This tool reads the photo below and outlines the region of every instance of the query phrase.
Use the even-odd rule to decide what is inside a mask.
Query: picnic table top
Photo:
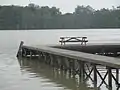
[[[78,37],[72,36],[68,36],[64,37],[66,36],[61,36],[60,39],[71,38],[88,38],[86,37]]]

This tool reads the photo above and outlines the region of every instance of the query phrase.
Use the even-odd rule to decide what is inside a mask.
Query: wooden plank
[[[31,46],[33,47],[29,46],[22,46],[23,48],[27,48],[28,49],[40,51],[49,53],[62,56],[75,59],[83,61],[90,62],[96,64],[100,64],[106,66],[117,68],[120,68],[120,59],[112,57],[103,56],[97,55],[86,53],[75,51],[62,49],[54,48],[46,46]]]

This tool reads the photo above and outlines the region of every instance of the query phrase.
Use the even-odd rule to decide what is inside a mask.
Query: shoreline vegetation
[[[36,5],[32,3],[31,3],[27,6],[13,6],[15,5],[7,6],[0,6],[0,30],[21,30],[46,29],[107,29],[120,28],[120,6],[116,7],[114,7],[111,9],[105,9],[105,8],[98,10],[93,9],[92,7],[88,5],[89,6],[77,6],[74,11],[73,13],[64,13],[63,15],[59,8],[53,7],[44,6],[40,7],[39,5]]]

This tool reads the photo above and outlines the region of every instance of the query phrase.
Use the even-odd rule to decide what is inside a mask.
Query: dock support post
[[[64,59],[64,69],[66,72],[69,68],[69,60],[66,56]]]
[[[97,87],[97,71],[96,66],[97,65],[93,64],[94,76],[94,86]]]
[[[41,60],[41,52],[38,52],[38,56],[39,54],[38,59]]]
[[[76,61],[72,60],[72,70],[73,78],[75,78],[75,62]]]
[[[45,56],[45,60],[46,64],[48,64],[49,66],[50,62],[49,53],[46,53]]]
[[[42,52],[38,52],[38,56],[39,54],[38,58],[42,63],[43,61],[43,56]]]
[[[32,51],[30,51],[30,58],[32,58]]]
[[[112,70],[109,66],[108,69],[108,81],[109,89],[111,90],[112,88]]]
[[[61,61],[60,65],[60,69],[63,70],[64,68],[63,63],[63,59],[64,58],[60,57],[60,63]]]
[[[54,68],[58,68],[59,67],[58,62],[58,56],[53,54],[51,56],[51,53],[49,57],[50,59],[50,63]]]
[[[47,53],[42,54],[44,55],[44,61],[47,65]]]
[[[63,58],[60,56],[57,55],[55,56],[56,58],[57,65],[56,65],[58,69],[61,69],[62,61]]]
[[[119,69],[116,69],[116,79],[118,83],[119,81]],[[116,84],[117,84],[117,83],[116,82]]]
[[[54,66],[54,58],[52,54],[50,54],[50,66],[51,64],[53,68]]]
[[[19,49],[16,56],[19,57],[17,56],[22,55],[22,47],[24,43],[22,40],[19,47]]]
[[[84,74],[84,62],[82,60],[80,63],[80,74],[81,82],[85,81],[84,80],[85,75]]]
[[[50,58],[50,54],[48,53],[46,54],[47,64],[50,65],[51,59]]]
[[[24,49],[24,57],[28,56],[27,55],[27,51],[28,50]]]
[[[71,73],[71,68],[72,62],[70,58],[68,61],[69,65],[69,70],[68,68],[70,75]]]

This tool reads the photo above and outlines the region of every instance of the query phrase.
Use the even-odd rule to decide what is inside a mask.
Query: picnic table
[[[76,37],[70,36],[72,37],[60,37],[59,43],[60,41],[61,45],[65,45],[66,42],[80,42],[82,46],[83,45],[86,45],[87,41],[88,43],[87,37]]]

